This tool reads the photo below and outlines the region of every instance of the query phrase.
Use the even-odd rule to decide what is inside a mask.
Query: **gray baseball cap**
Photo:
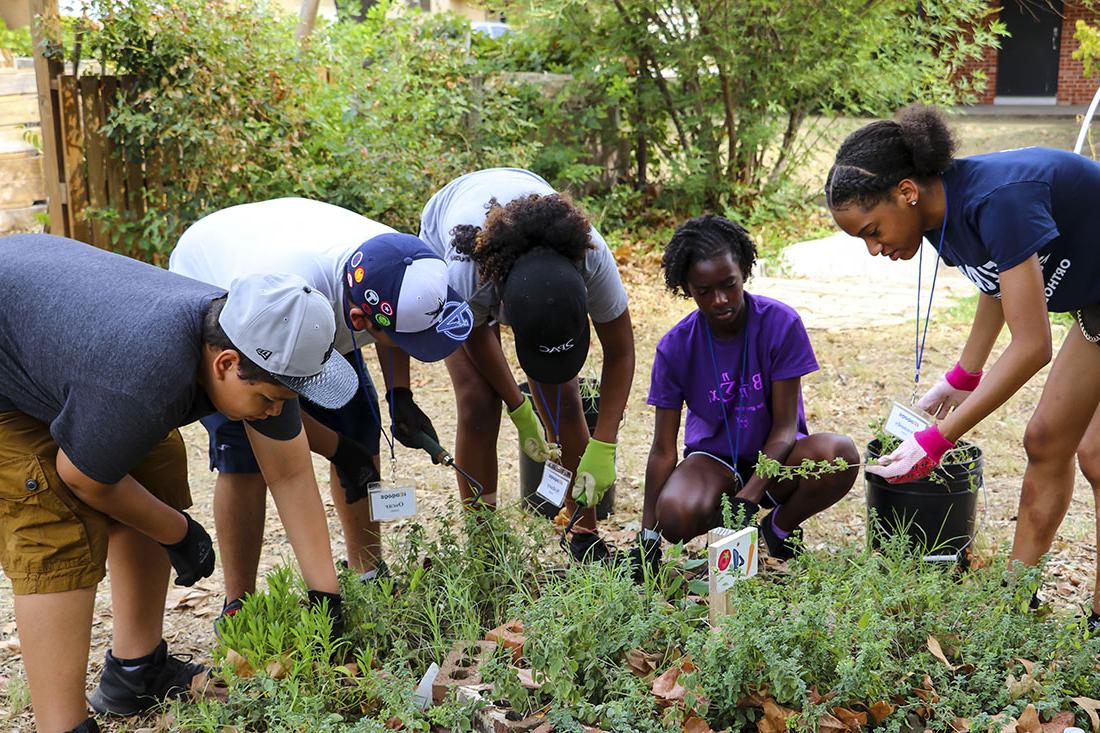
[[[352,399],[359,386],[358,376],[351,365],[343,358],[332,359],[335,331],[334,307],[321,293],[309,286],[305,280],[294,274],[255,274],[235,279],[231,284],[226,303],[219,317],[220,325],[236,348],[287,387],[315,404],[328,409],[340,408]]]

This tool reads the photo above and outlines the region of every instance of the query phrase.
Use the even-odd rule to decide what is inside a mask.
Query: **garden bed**
[[[328,637],[328,617],[305,609],[300,581],[286,568],[269,576],[267,591],[252,597],[225,628],[217,658],[226,686],[218,695],[169,710],[172,729],[208,731],[377,731],[390,730],[664,731],[753,730],[776,733],[785,729],[924,731],[1012,730],[1018,733],[1042,733],[1072,722],[1090,729],[1100,690],[1100,639],[1088,640],[1075,616],[1026,610],[1039,571],[1010,577],[1001,558],[961,576],[922,562],[898,540],[887,541],[877,553],[855,545],[827,553],[807,553],[786,567],[765,566],[758,578],[738,583],[729,594],[730,613],[712,627],[707,623],[707,604],[681,572],[685,557],[674,547],[660,573],[637,587],[626,568],[579,566],[553,568],[543,556],[545,539],[509,511],[493,515],[463,514],[461,526],[445,525],[437,540],[414,528],[392,565],[395,576],[364,587],[349,573],[343,577],[349,633],[337,649],[317,642]],[[422,710],[414,693],[433,662],[442,666],[432,705]]]

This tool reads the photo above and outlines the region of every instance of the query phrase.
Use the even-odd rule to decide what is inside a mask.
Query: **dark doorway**
[[[998,96],[1031,97],[1056,97],[1057,91],[1060,41],[1063,3],[1059,0],[1003,0],[1000,18],[1005,24],[1010,36],[1002,39],[1002,47],[999,53],[996,92]]]

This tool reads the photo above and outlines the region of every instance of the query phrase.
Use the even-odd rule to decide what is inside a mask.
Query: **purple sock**
[[[780,508],[781,507],[776,507],[776,509],[771,512],[770,520],[773,531],[778,539],[783,540],[787,539],[792,532],[781,529],[776,523],[776,516]]]

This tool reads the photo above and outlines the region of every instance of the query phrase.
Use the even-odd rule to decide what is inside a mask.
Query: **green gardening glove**
[[[615,464],[616,444],[604,442],[591,438],[578,466],[573,492],[573,498],[580,506],[589,507],[596,506],[607,490],[614,482],[616,477]]]
[[[548,458],[550,453],[541,423],[535,413],[530,398],[524,397],[523,401],[519,407],[508,413],[518,432],[522,450],[528,457],[537,462],[545,462]]]

